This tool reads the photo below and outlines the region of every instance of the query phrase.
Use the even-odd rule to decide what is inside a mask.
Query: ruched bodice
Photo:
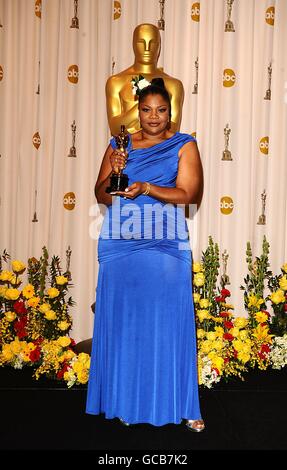
[[[186,262],[191,263],[190,252],[188,242],[188,232],[183,205],[166,204],[150,196],[141,195],[132,200],[118,196],[114,197],[113,204],[107,208],[100,236],[98,248],[98,257],[100,262],[110,261],[116,257],[126,256],[130,253],[144,249],[154,249],[166,252],[173,256],[179,257]],[[131,137],[127,148],[128,156],[125,172],[129,177],[129,185],[137,181],[147,181],[155,185],[165,187],[175,187],[179,161],[178,152],[185,143],[196,140],[191,136],[177,132],[170,138],[148,148],[133,149]],[[116,148],[116,143],[114,137],[111,141],[112,148]]]

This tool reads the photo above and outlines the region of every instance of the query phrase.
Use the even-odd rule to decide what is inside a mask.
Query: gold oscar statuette
[[[267,100],[271,100],[271,82],[272,68],[272,64],[270,63],[268,67],[268,90],[267,88],[266,93],[264,99]]]
[[[229,145],[229,138],[231,130],[229,127],[229,125],[227,122],[225,129],[224,127],[225,143],[225,148],[223,152],[222,160],[226,161],[230,161],[234,160],[232,158],[231,151],[228,149]]]
[[[230,18],[231,18],[232,5],[233,5],[234,0],[227,0],[227,19],[225,25],[225,32],[235,32],[234,26],[233,23]]]
[[[265,188],[262,194],[261,193],[262,208],[262,212],[260,216],[259,217],[257,224],[260,225],[266,225],[266,217],[265,213],[266,203],[266,193]]]
[[[221,277],[221,281],[220,282],[223,289],[226,286],[224,285],[229,285],[230,283],[229,277],[226,273],[227,269],[227,261],[229,256],[226,250],[225,249],[222,255],[223,265],[223,273]]]
[[[68,157],[77,157],[75,143],[75,139],[76,129],[75,120],[74,120],[71,126],[72,130],[72,146],[70,148],[70,154],[69,152]]]
[[[194,89],[192,93],[193,94],[198,94],[198,56],[195,62],[196,74],[196,81],[194,85]]]
[[[79,20],[77,16],[78,4],[78,0],[74,0],[74,17],[72,19],[70,28],[74,28],[79,29]]]
[[[109,193],[117,191],[124,191],[128,186],[128,182],[129,180],[128,175],[123,173],[120,168],[118,173],[112,173],[110,180],[110,186],[106,188],[106,192]],[[120,151],[125,153],[128,158],[127,149],[126,151],[129,141],[129,136],[125,129],[125,125],[121,125],[121,132],[115,136],[117,147]]]

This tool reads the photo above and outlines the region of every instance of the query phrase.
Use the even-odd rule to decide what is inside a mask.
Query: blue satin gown
[[[96,293],[96,302],[91,364],[86,409],[89,414],[104,414],[107,419],[119,417],[130,423],[149,423],[156,426],[172,423],[179,424],[182,419],[201,419],[198,391],[195,326],[192,287],[191,252],[183,206],[177,208],[172,204],[167,205],[149,196],[141,195],[133,200],[115,196],[112,205],[108,206],[103,223],[98,245],[99,272]],[[194,140],[190,135],[178,132],[165,141],[145,149],[133,149],[130,138],[128,149],[129,154],[125,171],[129,177],[129,184],[138,181],[148,181],[153,184],[166,187],[175,187],[178,165],[178,151],[186,142]],[[115,148],[116,144],[113,138],[110,144]]]

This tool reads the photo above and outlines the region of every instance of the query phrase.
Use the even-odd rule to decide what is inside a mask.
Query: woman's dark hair
[[[153,78],[150,85],[142,89],[139,94],[139,104],[149,95],[153,95],[157,94],[161,95],[168,104],[169,108],[169,118],[171,118],[171,104],[170,97],[166,88],[165,87],[164,80],[160,77],[156,78]]]

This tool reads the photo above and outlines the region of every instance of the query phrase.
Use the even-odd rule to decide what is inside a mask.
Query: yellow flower
[[[244,328],[246,327],[248,323],[248,319],[244,317],[236,317],[234,321],[234,325],[238,328]]]
[[[195,286],[199,287],[204,285],[205,281],[205,277],[203,273],[201,272],[194,274],[194,278],[193,282]]]
[[[62,336],[58,338],[57,341],[58,344],[63,347],[67,347],[71,343],[71,339],[69,337],[65,336]]]
[[[243,350],[243,345],[244,345],[243,341],[236,339],[232,342],[234,348],[235,348],[237,352],[238,350],[238,352]]]
[[[284,276],[280,279],[279,284],[280,288],[285,291],[287,290],[287,280],[286,275]]]
[[[244,341],[247,340],[248,336],[248,331],[244,329],[245,330],[241,330],[239,333],[239,336],[240,340]]]
[[[261,311],[260,311],[255,314],[255,318],[257,321],[257,322],[261,323],[265,323],[268,319],[268,318],[267,314]]]
[[[6,311],[8,312],[5,312],[5,316],[8,321],[11,322],[15,320],[16,316],[15,312],[10,311]]]
[[[56,312],[52,310],[48,310],[44,315],[47,320],[55,320],[56,318]]]
[[[205,336],[205,331],[202,329],[197,329],[197,338],[200,339],[204,338]]]
[[[79,361],[85,365],[85,367],[90,367],[90,358],[89,354],[85,353],[81,352],[83,353],[79,353],[78,358]]]
[[[10,346],[10,344],[4,344],[1,355],[6,362],[7,362],[13,359],[14,355]]]
[[[271,292],[270,298],[271,302],[277,304],[282,303],[286,302],[285,301],[284,291],[280,289],[278,289],[278,290],[272,293]]]
[[[40,298],[38,297],[31,297],[27,302],[28,306],[36,308],[34,307],[37,307],[40,301]]]
[[[67,330],[69,327],[70,325],[71,324],[66,321],[59,321],[57,325],[60,330],[63,331]]]
[[[265,302],[264,301],[261,297],[261,299],[258,299],[256,295],[252,294],[251,293],[248,297],[248,307],[255,307],[259,309],[261,304]]]
[[[240,351],[239,353],[238,351],[238,356],[237,356],[239,360],[243,362],[244,364],[249,361],[250,358],[250,354],[249,354],[245,352]]]
[[[84,368],[84,364],[82,362],[78,361],[77,361],[72,364],[72,367],[75,373],[77,374],[83,370]]]
[[[201,349],[204,353],[209,353],[212,347],[212,345],[211,341],[207,340],[206,340],[202,342]]]
[[[208,318],[209,316],[209,312],[206,310],[197,310],[197,315],[200,322],[203,322],[203,320]]]
[[[13,341],[10,344],[11,349],[14,354],[16,354],[20,353],[20,352],[22,348],[21,342],[17,339]]]
[[[45,313],[50,310],[51,306],[47,303],[42,304],[39,308],[39,310],[41,313]]]
[[[50,298],[54,298],[58,296],[60,292],[59,291],[57,288],[54,288],[52,287],[48,289],[47,292],[47,293]]]
[[[201,299],[199,303],[200,307],[204,309],[208,308],[210,305],[210,303],[208,299]]]
[[[5,270],[0,273],[0,281],[9,282],[11,281],[9,280],[13,277],[13,273],[11,271]]]
[[[5,297],[6,295],[7,287],[5,286],[0,286],[0,297]]]
[[[199,262],[195,262],[194,264],[193,262],[193,266],[192,269],[194,273],[198,273],[201,272],[203,267],[201,263]]]
[[[214,350],[219,351],[223,349],[224,345],[222,341],[220,340],[215,340],[217,341],[213,341],[212,344],[213,349],[216,349]]]
[[[22,262],[18,260],[14,260],[13,262],[12,260],[12,270],[16,273],[20,273],[24,272],[24,271],[26,268],[25,264]]]
[[[230,329],[229,332],[232,336],[237,337],[238,337],[240,331],[238,327],[234,327]]]
[[[70,369],[64,373],[64,380],[68,382],[69,381],[74,379],[75,378],[74,371],[71,369]]]
[[[5,296],[6,299],[11,300],[17,300],[20,295],[20,292],[16,289],[12,288],[8,288],[6,291]]]
[[[200,299],[200,297],[201,297],[199,293],[194,293],[193,295],[194,303],[199,303]]]
[[[269,342],[271,342],[274,335],[270,335],[269,332],[269,328],[267,325],[263,326],[260,324],[252,331],[254,331],[252,335],[257,339],[260,341]]]
[[[213,364],[213,366],[217,368],[220,374],[222,373],[222,369],[224,364],[224,359],[221,357],[217,357],[212,360]]]
[[[76,354],[70,349],[66,351],[65,350],[61,357],[61,361],[67,360],[71,360]]]
[[[234,305],[232,304],[226,303],[222,303],[222,307],[225,307],[223,308],[227,310],[230,309],[234,309]]]
[[[79,383],[84,384],[86,384],[88,381],[89,377],[89,373],[87,369],[82,370],[79,374],[78,372],[78,379]]]
[[[28,299],[34,296],[35,293],[34,288],[32,284],[27,284],[22,291],[23,296],[27,299]]]
[[[67,278],[64,276],[57,276],[56,279],[56,284],[60,285],[64,285],[68,283],[68,278]]]
[[[206,336],[208,340],[214,341],[215,340],[217,335],[216,336],[216,332],[212,331],[208,332],[207,332]]]
[[[220,326],[216,326],[215,329],[216,332],[218,337],[223,337],[224,333],[224,329]]]
[[[287,272],[287,263],[285,263],[281,268],[286,274]]]

